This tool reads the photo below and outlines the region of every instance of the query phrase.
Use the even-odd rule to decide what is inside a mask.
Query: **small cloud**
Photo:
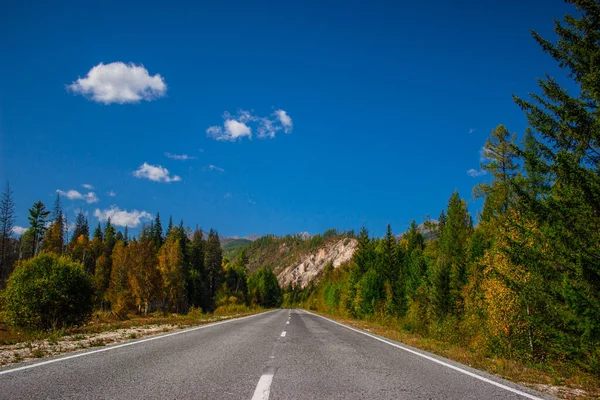
[[[82,194],[76,190],[63,191],[59,189],[57,191],[60,195],[65,197],[71,200],[85,200],[89,204],[99,202],[99,198],[97,196],[94,192],[90,192],[86,194]]]
[[[105,194],[110,197],[115,197],[116,195],[117,194],[113,191],[111,190]]]
[[[99,199],[94,192],[89,192],[89,193],[84,195],[84,197],[87,203],[90,204],[94,203],[99,202]]]
[[[478,177],[484,175],[488,173],[484,170],[481,170],[469,169],[467,172],[468,175],[472,177]]]
[[[171,159],[178,160],[186,161],[187,160],[196,159],[196,157],[187,155],[188,154],[173,154],[168,152],[164,152],[165,156]]]
[[[200,148],[199,151],[200,153],[204,153],[204,149],[202,148]]]
[[[70,190],[66,191],[66,192],[59,189],[57,189],[56,193],[58,193],[62,196],[67,198],[71,200],[81,200],[85,197],[79,192],[75,190]]]
[[[280,110],[276,110],[274,114],[275,114],[283,126],[284,128],[284,132],[286,133],[290,133],[292,129],[293,125],[292,119],[291,118],[287,113],[285,110],[279,109]]]
[[[136,103],[142,100],[150,101],[165,95],[167,90],[167,86],[163,78],[158,74],[151,76],[143,65],[137,65],[132,63],[126,64],[122,62],[115,62],[107,64],[101,63],[90,69],[85,78],[79,78],[71,84],[66,87],[74,93],[83,95],[94,101],[106,104],[116,103],[120,104],[129,103]]]
[[[17,235],[20,236],[21,236],[26,232],[27,228],[19,226],[15,226],[12,228],[12,232]]]
[[[232,194],[229,192],[227,192],[224,196],[225,199],[230,199],[232,198]]]
[[[471,134],[477,131],[476,130],[475,128],[470,128],[469,130],[469,134]]]
[[[136,228],[144,221],[152,220],[152,215],[145,211],[132,210],[130,211],[120,209],[116,206],[112,205],[111,208],[103,210],[97,209],[94,212],[94,216],[101,222],[106,222],[110,217],[112,225],[124,227],[126,226]]]
[[[225,172],[225,170],[224,169],[211,164],[205,169],[219,172]]]
[[[235,116],[228,112],[223,113],[224,122],[222,126],[211,126],[206,130],[207,136],[216,140],[231,141],[235,141],[244,137],[252,138],[253,129],[255,129],[259,138],[274,138],[277,132],[282,130],[286,133],[290,133],[293,126],[292,120],[285,110],[277,109],[270,117],[259,117],[246,110],[239,110]]]
[[[95,188],[90,184],[82,184],[81,186],[89,190],[93,190]]]
[[[249,199],[248,202],[249,204],[254,205],[256,204],[256,201]]]
[[[231,141],[235,141],[239,138],[246,136],[250,138],[252,137],[251,128],[242,122],[232,119],[227,119],[224,123],[224,128],[219,126],[213,126],[209,127],[206,131],[208,136],[216,140]]]
[[[174,182],[181,181],[181,177],[175,175],[171,176],[168,169],[163,167],[159,165],[151,165],[146,162],[144,162],[137,170],[133,172],[134,176],[141,179],[147,179],[156,182]]]

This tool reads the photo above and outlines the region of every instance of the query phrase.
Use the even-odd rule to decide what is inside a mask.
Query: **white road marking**
[[[284,331],[281,333],[281,337],[285,337],[286,335],[286,331]]]
[[[223,321],[203,325],[174,332],[162,335],[116,345],[100,349],[72,355],[40,362],[39,363],[31,364],[7,370],[0,371],[0,375],[2,375],[29,369],[41,366],[64,361],[76,358],[103,352],[147,342],[160,339],[185,333],[212,327],[219,325],[263,315],[278,310],[266,311],[268,312],[261,313],[239,318],[235,318]]]
[[[395,343],[389,341],[355,328],[346,325],[314,313],[305,310],[301,310],[307,313],[319,317],[330,322],[374,339],[405,351],[447,367],[474,378],[519,395],[534,400],[543,400],[543,399],[519,390],[510,387],[494,381],[466,370],[445,362],[410,349]]]
[[[262,375],[258,383],[252,398],[252,400],[268,400],[270,392],[270,387],[274,376],[273,372],[269,371]]]
[[[287,320],[286,325],[289,325],[289,321],[288,322]]]

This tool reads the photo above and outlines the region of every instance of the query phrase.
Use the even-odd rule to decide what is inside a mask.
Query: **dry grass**
[[[502,358],[493,358],[487,357],[481,353],[456,345],[434,339],[423,337],[419,335],[371,321],[355,320],[334,316],[312,310],[310,311],[330,318],[348,325],[442,356],[449,359],[489,373],[510,381],[565,399],[600,399],[600,378],[577,369],[575,367],[556,364],[550,364],[529,366],[522,363]]]

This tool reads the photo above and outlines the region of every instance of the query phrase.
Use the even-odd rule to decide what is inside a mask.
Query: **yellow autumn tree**
[[[111,311],[122,318],[130,310],[133,305],[133,298],[129,286],[129,271],[131,264],[131,259],[129,250],[123,242],[119,240],[113,249],[112,256],[112,265],[109,288],[107,292],[107,298],[111,304]]]
[[[139,312],[149,313],[152,301],[156,299],[160,289],[161,277],[157,267],[158,262],[156,255],[156,250],[151,238],[148,234],[143,234],[139,241],[134,240],[129,245],[130,249],[131,267],[128,274],[128,279],[130,288]]]
[[[179,312],[179,306],[184,298],[185,282],[185,273],[183,263],[183,254],[179,239],[175,239],[176,235],[170,235],[161,248],[158,258],[158,267],[162,280],[162,288],[166,309],[174,309]]]
[[[499,232],[492,247],[486,251],[482,260],[483,274],[481,285],[483,297],[483,307],[487,316],[486,327],[491,340],[504,351],[513,356],[524,354],[534,357],[536,343],[543,341],[543,335],[536,325],[536,321],[540,312],[538,292],[544,288],[543,278],[538,274],[535,265],[543,260],[532,260],[522,256],[527,251],[522,251],[539,245],[539,231],[533,223],[524,219],[513,210],[509,210],[498,225]],[[515,257],[515,250],[519,250],[519,257]]]
[[[70,254],[72,259],[85,263],[86,256],[90,257],[88,249],[90,243],[88,237],[82,233],[70,246]]]

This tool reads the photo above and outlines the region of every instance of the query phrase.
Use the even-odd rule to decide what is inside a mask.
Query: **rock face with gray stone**
[[[358,246],[358,241],[353,238],[343,238],[339,240],[328,244],[314,252],[304,256],[298,264],[288,266],[279,272],[277,275],[280,286],[287,287],[290,283],[294,286],[304,288],[312,281],[319,278],[328,264],[332,263],[334,268],[338,268],[343,263],[351,260]]]

